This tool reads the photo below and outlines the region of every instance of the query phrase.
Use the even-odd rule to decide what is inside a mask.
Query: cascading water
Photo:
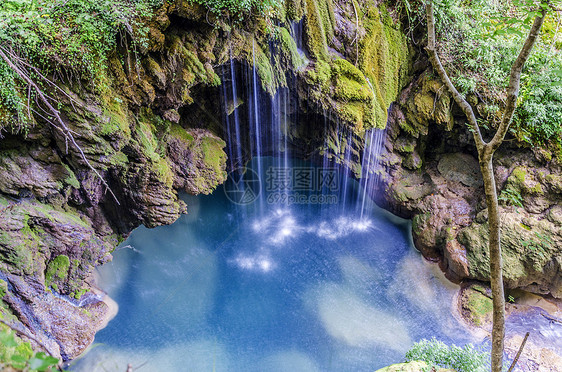
[[[298,53],[302,56],[300,57],[306,58],[306,57],[303,46],[304,42],[303,24],[303,20],[299,20],[301,21],[295,21],[291,22],[291,35],[296,44]]]
[[[345,142],[344,163],[342,179],[346,179],[350,177],[350,173],[351,155],[353,144],[353,133],[350,129],[348,131]],[[348,203],[348,182],[342,182],[343,186],[340,198],[341,209],[344,213],[348,207],[347,203]]]
[[[235,143],[232,137],[232,127],[230,117],[231,113],[229,107],[232,106],[235,110],[235,103],[230,101],[228,91],[228,86],[226,83],[222,85],[222,92],[224,112],[225,132],[227,147],[227,152],[229,155],[229,168],[234,170],[235,166],[235,157],[231,156],[234,152],[233,147]],[[222,70],[223,77],[227,77],[226,67],[223,65]]]
[[[252,88],[250,91],[250,95],[253,108],[250,109],[250,118],[254,125],[250,127],[253,134],[249,137],[254,139],[254,148],[251,154],[257,158],[257,171],[258,179],[263,180],[264,178],[264,170],[261,162],[262,154],[262,142],[263,134],[261,128],[260,115],[258,79],[256,64],[255,39],[252,42],[252,56],[253,60],[252,73]],[[260,212],[263,212],[263,197],[259,197],[258,201]]]
[[[360,218],[363,219],[366,208],[368,206],[370,198],[369,191],[375,188],[380,178],[380,157],[384,148],[384,141],[386,136],[384,130],[376,129],[370,129],[365,136],[365,146],[363,156],[361,174],[361,190],[359,196],[360,202],[357,204],[360,209]]]
[[[234,62],[233,58],[231,56],[230,63],[230,68],[231,80],[232,84],[231,87],[232,93],[233,111],[235,138],[237,146],[236,147],[236,158],[240,161],[242,158],[242,142],[240,122],[239,114],[238,109],[241,103],[239,100]]]

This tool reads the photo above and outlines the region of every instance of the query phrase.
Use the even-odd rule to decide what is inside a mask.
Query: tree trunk
[[[478,153],[481,172],[483,177],[486,200],[488,211],[489,235],[490,273],[490,279],[492,292],[493,306],[492,352],[491,355],[491,362],[492,372],[501,372],[503,363],[504,338],[505,332],[505,302],[502,269],[501,242],[500,231],[500,219],[496,187],[493,166],[493,155],[487,151],[482,151]]]
[[[491,372],[501,372],[503,365],[503,356],[505,329],[505,302],[503,282],[500,234],[500,219],[493,165],[493,155],[504,140],[516,108],[522,70],[533,48],[543,24],[548,9],[546,5],[541,6],[523,46],[511,69],[509,85],[507,92],[507,100],[504,110],[502,120],[493,138],[488,142],[484,141],[473,109],[453,85],[439,58],[436,48],[435,21],[433,11],[433,2],[429,0],[426,4],[426,14],[428,34],[428,44],[426,48],[432,65],[451,94],[456,102],[466,115],[475,143],[479,156],[479,163],[484,182],[485,193],[488,210],[489,232],[490,278],[493,300],[493,320],[492,337]]]

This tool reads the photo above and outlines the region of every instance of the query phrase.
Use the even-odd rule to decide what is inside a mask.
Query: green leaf
[[[21,355],[15,354],[17,355],[12,355],[11,358],[12,361],[17,363],[20,364],[25,363],[27,362],[27,358]]]
[[[42,352],[38,352],[40,353],[36,353],[34,357],[30,358],[28,362],[30,369],[40,371],[46,371],[49,367],[57,365],[59,361],[58,359],[50,356]]]
[[[0,343],[5,346],[8,347],[14,347],[18,346],[17,342],[15,341],[14,334],[12,333],[6,333],[2,332],[1,334],[0,332]]]

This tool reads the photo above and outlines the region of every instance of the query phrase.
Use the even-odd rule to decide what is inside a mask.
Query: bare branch
[[[427,24],[428,36],[428,46],[425,48],[429,55],[431,63],[457,104],[459,105],[467,117],[469,125],[473,134],[476,145],[479,151],[484,148],[485,144],[475,115],[473,110],[469,103],[465,100],[452,83],[439,58],[436,48],[435,25],[433,10],[433,5],[432,1],[428,1],[426,5]]]
[[[0,46],[0,56],[17,75],[34,89],[41,100],[47,107],[56,120],[64,130],[65,138],[70,139],[70,141],[78,151],[80,154],[82,159],[86,164],[95,174],[110,193],[118,205],[120,204],[116,196],[103,178],[95,168],[94,168],[86,157],[82,149],[76,142],[72,132],[64,122],[61,117],[59,111],[52,106],[43,92],[31,78],[15,64],[11,60],[6,53],[8,52],[4,48]]]
[[[72,106],[75,111],[74,103],[78,103],[74,98],[69,95],[55,83],[41,73],[40,70],[23,59],[19,57],[16,53],[13,53],[8,50],[4,51],[15,61],[19,62],[20,64],[32,69],[34,73],[36,73],[42,80],[46,82],[69,99]]]
[[[506,135],[512,120],[517,104],[517,99],[519,94],[520,82],[522,71],[525,64],[528,59],[537,39],[547,13],[547,9],[542,9],[540,14],[536,17],[532,27],[522,48],[519,55],[513,65],[510,74],[510,80],[507,92],[507,101],[504,109],[501,123],[492,140],[488,143],[487,150],[493,154],[501,144]]]
[[[529,332],[526,332],[526,334],[515,357],[509,369],[508,368],[508,372],[512,372],[514,369],[521,355],[526,343],[528,338],[530,334]]]

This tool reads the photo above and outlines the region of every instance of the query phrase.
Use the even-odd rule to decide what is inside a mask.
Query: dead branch
[[[528,332],[527,332],[524,338],[516,355],[510,367],[507,372],[512,372],[516,365],[521,355],[528,338],[530,333]]]

